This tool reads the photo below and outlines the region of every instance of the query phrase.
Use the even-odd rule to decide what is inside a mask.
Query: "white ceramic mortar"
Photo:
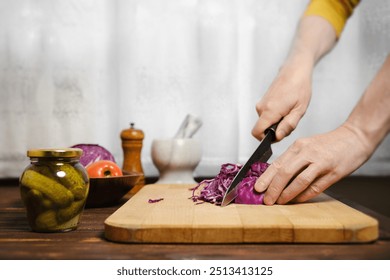
[[[191,138],[182,138],[180,139],[157,139],[153,140],[151,150],[151,156],[154,164],[159,171],[160,176],[157,183],[162,184],[192,184],[196,183],[193,177],[193,173],[200,161],[202,155],[200,142],[198,140]]]

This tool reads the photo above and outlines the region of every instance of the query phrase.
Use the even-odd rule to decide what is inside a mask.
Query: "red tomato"
[[[101,160],[90,164],[86,167],[87,172],[90,178],[110,177],[115,176],[123,176],[122,171],[120,167],[115,163],[113,161],[105,160]]]

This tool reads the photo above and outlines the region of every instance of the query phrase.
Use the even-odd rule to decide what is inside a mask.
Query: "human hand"
[[[276,141],[279,141],[290,134],[296,127],[306,111],[311,97],[311,81],[312,69],[301,67],[305,64],[295,64],[293,63],[281,69],[281,70],[262,99],[256,104],[256,108],[259,118],[252,130],[252,135],[260,140],[264,138],[264,133],[267,128],[280,121],[275,134]]]
[[[264,204],[271,205],[275,203],[281,204],[285,204],[290,201],[299,202],[303,202],[316,196],[336,182],[354,171],[364,163],[372,152],[367,145],[367,143],[354,129],[347,125],[344,125],[331,132],[298,140],[292,145],[278,158],[273,162],[257,181],[255,185],[255,189],[260,192],[265,191]]]

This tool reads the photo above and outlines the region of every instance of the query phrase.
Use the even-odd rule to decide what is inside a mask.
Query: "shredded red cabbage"
[[[165,199],[164,198],[161,198],[157,199],[150,199],[149,198],[148,203],[156,203],[161,201]]]
[[[215,178],[204,180],[192,189],[192,201],[199,203],[208,202],[213,204],[220,205],[228,187],[242,166],[237,164],[226,163],[222,165],[219,173]],[[244,178],[237,187],[237,196],[234,202],[238,204],[263,204],[263,200],[264,194],[258,192],[254,189],[254,185],[258,177],[267,169],[269,165],[268,163],[256,162],[251,167]]]
[[[114,156],[105,148],[99,145],[95,144],[76,144],[78,145],[73,145],[72,148],[79,148],[83,150],[83,154],[80,158],[80,163],[85,167],[94,162],[101,160],[109,160],[115,162]]]

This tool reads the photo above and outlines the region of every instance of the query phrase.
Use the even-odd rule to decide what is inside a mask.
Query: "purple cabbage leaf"
[[[78,148],[82,150],[83,152],[82,156],[80,158],[80,163],[85,167],[94,162],[101,160],[109,160],[113,162],[115,162],[114,156],[105,148],[99,145],[95,144],[79,144],[71,146],[71,148]]]

